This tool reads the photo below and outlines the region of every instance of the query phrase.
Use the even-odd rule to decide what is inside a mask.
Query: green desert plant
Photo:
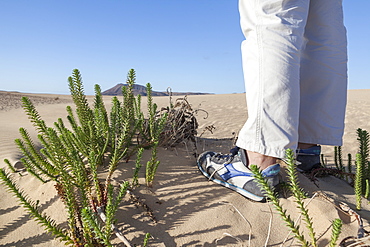
[[[289,149],[286,153],[286,159],[288,166],[287,165],[288,182],[289,186],[290,184],[290,189],[295,199],[295,203],[297,204],[297,207],[300,211],[306,224],[306,226],[309,231],[309,235],[311,239],[311,245],[313,246],[317,246],[317,239],[316,239],[312,221],[308,213],[308,209],[305,207],[303,199],[307,198],[303,190],[299,185],[299,181],[298,180],[296,167],[294,159],[294,153],[290,150]]]
[[[9,174],[4,171],[6,170],[2,168],[0,171],[0,178],[2,182],[6,187],[9,192],[14,194],[18,198],[20,203],[32,217],[48,231],[52,233],[55,237],[67,242],[71,242],[71,239],[67,232],[59,227],[51,218],[39,212],[39,208],[37,204],[27,197],[23,191],[12,181]]]
[[[357,210],[361,210],[361,205],[362,197],[368,199],[370,191],[370,187],[369,183],[370,177],[370,164],[369,157],[370,139],[370,135],[368,131],[358,128],[357,131],[357,139],[359,143],[359,150],[356,156],[355,163],[356,167],[356,171],[354,185],[354,190],[356,197],[356,206]],[[352,158],[351,154],[348,154],[348,173],[352,173]]]
[[[343,165],[341,150],[341,147],[334,147],[334,155],[335,159],[334,161],[338,171],[344,172],[340,176],[342,179],[345,176],[348,182],[350,181],[349,177],[351,177],[354,182],[354,191],[357,199],[357,203],[356,207],[359,211],[361,208],[361,201],[363,196],[368,199],[370,192],[370,187],[369,183],[370,177],[370,162],[369,158],[370,146],[370,135],[368,131],[358,128],[356,132],[357,132],[357,139],[359,143],[359,150],[356,155],[355,164],[356,169],[355,174],[353,174],[352,159],[352,155],[348,153],[347,173]]]
[[[362,181],[362,194],[365,194],[366,188],[366,180],[370,179],[370,164],[369,157],[370,139],[370,135],[368,131],[358,128],[357,131],[358,138],[357,139],[359,143],[359,150],[358,152],[359,156],[358,158],[356,154],[356,166],[358,166],[359,160],[362,167],[362,173],[363,171],[361,183]]]
[[[337,169],[340,170],[338,158],[338,146],[334,146],[334,163]]]
[[[152,149],[152,157],[149,162],[152,168],[147,172],[147,183],[151,184],[158,166],[157,153],[158,139],[166,119],[166,115],[156,116],[156,105],[152,102],[150,84],[148,84],[148,119],[145,119],[140,107],[140,97],[135,98],[132,88],[135,81],[135,70],[130,70],[128,74],[127,87],[123,89],[123,104],[115,96],[112,101],[112,108],[109,115],[104,105],[100,87],[96,84],[95,91],[94,107],[90,107],[84,91],[80,72],[76,69],[68,79],[71,95],[75,105],[75,112],[71,107],[67,107],[67,118],[71,127],[67,128],[61,118],[56,121],[53,127],[48,127],[30,100],[26,97],[22,98],[23,108],[37,131],[41,149],[37,148],[26,129],[20,128],[21,138],[14,140],[24,156],[21,160],[28,172],[36,177],[43,183],[54,181],[57,192],[66,207],[68,228],[62,229],[49,217],[41,213],[38,206],[17,186],[3,168],[0,172],[0,177],[2,181],[32,216],[50,232],[66,244],[77,246],[111,246],[110,240],[113,232],[116,212],[121,201],[129,188],[129,183],[125,181],[121,182],[119,188],[114,188],[112,184],[112,177],[118,166],[123,161],[129,159],[133,154],[137,153],[135,162],[137,169],[134,174],[133,185],[137,185],[137,180],[143,149]],[[130,246],[125,238],[121,237],[126,246]],[[106,170],[105,180],[100,172]],[[149,121],[149,129],[143,124]],[[9,167],[10,162],[5,160]]]
[[[8,159],[4,159],[4,161],[7,165],[8,168],[14,173],[18,172],[17,171],[15,168],[15,166],[14,168]]]
[[[368,199],[370,191],[370,187],[369,180],[368,178],[365,182],[366,187],[365,190],[365,194],[364,195],[365,199]]]
[[[137,187],[139,184],[138,180],[139,174],[139,172],[142,166],[141,161],[142,156],[143,152],[143,150],[145,149],[142,148],[138,149],[136,162],[135,164],[135,168],[133,176],[133,179],[131,185],[132,188]]]
[[[300,230],[300,225],[294,222],[290,215],[288,214],[286,209],[283,208],[279,200],[276,192],[270,187],[265,179],[262,175],[260,170],[256,165],[252,165],[251,169],[258,183],[265,192],[266,197],[273,205],[280,215],[282,219],[294,235],[296,239],[300,242],[301,246],[317,246],[317,242],[314,231],[312,222],[312,218],[309,217],[308,211],[303,202],[303,199],[307,197],[304,192],[300,186],[297,179],[296,166],[294,159],[294,154],[292,150],[288,149],[286,152],[286,158],[288,177],[288,186],[294,197],[297,207],[302,215],[309,233],[310,239],[311,237],[311,242],[307,241],[304,235]],[[341,219],[336,219],[333,223],[332,240],[331,238],[330,246],[335,246],[335,242],[336,242],[340,233],[341,223],[340,225]]]
[[[152,145],[152,152],[151,159],[147,162],[146,167],[146,182],[149,187],[151,187],[154,179],[154,176],[158,167],[159,163],[157,159],[157,150],[159,143],[159,139],[166,122],[167,114],[158,121],[156,119],[157,106],[152,103],[151,86],[148,82],[147,86],[148,108],[149,119],[148,122],[148,128],[147,132],[150,138],[149,141]]]
[[[282,206],[275,191],[269,186],[267,182],[262,175],[261,171],[259,169],[256,165],[251,165],[251,169],[258,183],[265,192],[266,197],[268,198],[280,215],[287,226],[293,233],[295,237],[302,245],[303,246],[309,246],[307,241],[302,233],[300,232],[299,227],[293,220],[289,214],[287,212]]]
[[[321,154],[320,156],[320,160],[323,167],[326,168],[327,168],[327,163],[325,159],[324,154]]]
[[[361,157],[361,159],[364,165],[366,166],[367,170],[366,172],[370,174],[370,169],[368,165],[369,160],[369,155],[370,149],[369,151],[370,145],[370,136],[369,132],[360,128],[358,128],[357,131],[358,138],[357,139],[359,142],[359,153]]]
[[[361,206],[363,191],[363,182],[362,184],[363,178],[363,165],[361,155],[359,152],[357,155],[356,153],[356,167],[357,167],[356,171],[355,184],[354,188],[356,197],[356,206],[357,210],[361,210]]]
[[[338,170],[344,173],[346,172],[343,164],[342,151],[342,147],[340,146],[335,146],[334,149],[334,159],[335,165],[337,169]],[[344,179],[345,176],[347,181],[348,179],[349,178],[341,173],[340,174],[340,178],[343,179]]]
[[[148,244],[149,238],[151,237],[150,233],[147,233],[145,236],[143,244],[143,247],[146,247]]]
[[[343,179],[345,178],[347,182],[349,181],[349,177],[345,174],[346,172],[346,170],[343,164],[342,151],[342,147],[340,146],[335,146],[334,148],[335,162],[336,168],[341,172],[339,176],[342,180]],[[348,172],[350,168],[350,166],[349,165],[348,168]]]
[[[343,166],[342,151],[342,147],[340,146],[338,146],[338,152],[337,156],[338,154],[339,169],[344,172],[345,172],[344,166]]]
[[[349,152],[348,154],[348,161],[347,165],[348,173],[352,173],[352,168],[353,170],[352,165],[352,156]]]
[[[336,245],[336,243],[341,232],[342,226],[342,221],[338,218],[334,220],[332,224],[332,231],[331,240],[329,246],[330,247],[335,247]]]

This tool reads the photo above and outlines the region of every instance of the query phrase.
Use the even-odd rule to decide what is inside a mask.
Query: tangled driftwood
[[[182,142],[191,140],[189,141],[195,142],[195,138],[197,134],[198,124],[197,120],[195,116],[199,111],[206,113],[205,119],[209,116],[206,111],[199,109],[194,110],[189,103],[186,96],[177,99],[173,105],[171,95],[170,97],[170,106],[161,109],[161,111],[157,114],[160,115],[167,113],[167,121],[165,125],[164,129],[160,137],[160,145],[166,147],[173,147]]]

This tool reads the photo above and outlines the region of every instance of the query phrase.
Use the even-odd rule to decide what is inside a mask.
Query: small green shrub
[[[77,246],[112,246],[110,241],[113,230],[114,217],[120,203],[131,185],[126,181],[121,182],[119,188],[114,188],[112,184],[112,176],[121,162],[136,154],[136,168],[132,185],[138,185],[137,178],[141,160],[143,149],[152,149],[152,156],[147,165],[146,183],[151,186],[159,162],[156,155],[159,137],[166,120],[166,115],[156,117],[156,106],[152,101],[150,84],[147,85],[148,97],[148,118],[146,119],[141,109],[141,96],[135,97],[132,89],[135,82],[135,70],[130,70],[128,74],[127,88],[123,88],[123,103],[117,97],[113,97],[111,110],[109,115],[104,105],[100,87],[96,84],[94,106],[91,108],[85,95],[80,72],[76,69],[68,79],[71,95],[75,105],[75,112],[71,107],[67,107],[67,120],[72,128],[65,127],[64,121],[60,118],[55,122],[53,127],[47,126],[30,100],[26,97],[22,98],[23,108],[36,129],[38,133],[38,141],[43,145],[41,149],[36,148],[26,129],[20,128],[21,138],[15,141],[24,156],[21,160],[28,172],[36,177],[43,183],[54,181],[57,192],[64,203],[67,213],[68,228],[64,229],[60,228],[51,218],[41,213],[37,204],[30,199],[14,182],[4,169],[0,169],[0,177],[2,181],[37,222],[43,225],[46,231],[50,232],[66,244]],[[99,172],[104,167],[108,171],[104,180]]]

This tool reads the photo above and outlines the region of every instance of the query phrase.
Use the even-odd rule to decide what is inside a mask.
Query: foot
[[[203,174],[209,179],[223,186],[233,190],[250,199],[256,201],[264,201],[265,199],[264,191],[258,185],[251,171],[247,166],[247,160],[245,151],[241,149],[230,154],[223,154],[209,151],[201,154],[198,159],[197,162],[198,167]],[[262,174],[266,179],[270,186],[275,186],[279,183],[278,175],[280,168],[280,164],[274,164],[262,170]]]
[[[242,151],[247,153],[246,157],[248,166],[254,164],[258,165],[258,167],[262,170],[267,168],[277,163],[277,158],[273,157],[250,151],[246,151],[242,149],[240,149],[241,153]]]
[[[301,147],[296,150],[297,169],[301,171],[308,172],[313,170],[314,169],[321,167],[321,163],[320,159],[321,153],[321,146],[315,145],[311,145],[311,147],[305,148],[305,146],[298,146]]]

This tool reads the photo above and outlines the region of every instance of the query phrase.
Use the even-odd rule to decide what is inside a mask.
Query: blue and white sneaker
[[[223,154],[209,151],[201,154],[198,158],[197,163],[198,167],[205,177],[223,186],[233,190],[252,200],[261,202],[265,200],[265,192],[261,189],[256,181],[252,172],[246,165],[246,153],[242,150],[237,150],[239,151],[229,154]],[[276,186],[279,182],[278,174],[280,170],[280,166],[278,163],[263,170],[262,174],[266,179],[270,186]]]
[[[301,171],[308,172],[321,167],[321,163],[320,159],[321,153],[321,146],[313,146],[313,147],[305,149],[297,149],[296,151],[297,169]]]

